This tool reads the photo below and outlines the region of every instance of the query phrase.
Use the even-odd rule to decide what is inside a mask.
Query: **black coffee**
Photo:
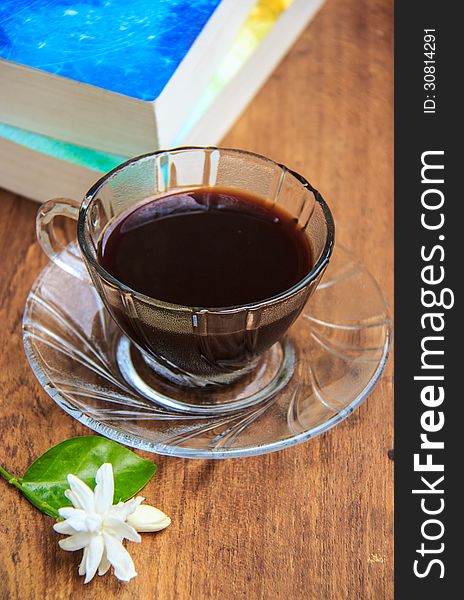
[[[98,260],[103,267],[118,280],[135,290],[156,299],[177,304],[206,308],[234,306],[270,298],[290,288],[305,276],[312,268],[312,257],[307,237],[293,216],[285,210],[253,196],[241,192],[208,188],[202,188],[197,190],[169,195],[137,205],[110,224],[102,235],[98,250]]]

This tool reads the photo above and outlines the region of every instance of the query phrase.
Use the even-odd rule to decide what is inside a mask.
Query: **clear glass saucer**
[[[321,283],[285,339],[269,350],[252,373],[236,384],[209,390],[188,390],[174,387],[148,370],[107,313],[93,287],[69,275],[53,264],[49,264],[38,277],[27,298],[23,322],[23,342],[32,370],[45,390],[61,408],[94,431],[126,445],[156,453],[181,457],[213,459],[250,456],[279,450],[305,441],[333,427],[345,418],[367,398],[383,371],[390,346],[391,326],[386,302],[378,285],[362,263],[338,244]],[[228,403],[237,406],[237,410],[216,414],[184,412],[167,408],[156,402],[157,395],[194,406]],[[136,388],[127,382],[136,380],[122,372],[121,354],[131,367],[138,368]],[[76,246],[72,244],[64,251],[79,260]]]

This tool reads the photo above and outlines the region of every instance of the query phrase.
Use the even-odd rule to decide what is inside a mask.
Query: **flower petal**
[[[141,505],[130,515],[127,518],[127,524],[133,527],[136,531],[143,532],[150,532],[159,531],[165,528],[171,524],[171,519],[164,513],[160,510],[149,505]]]
[[[131,541],[136,542],[141,542],[141,536],[137,533],[135,529],[119,518],[112,515],[107,515],[104,522],[104,528],[112,530],[108,533],[113,533],[117,538],[121,540],[125,538]]]
[[[107,556],[106,555],[106,549],[104,549],[102,557],[100,564],[98,568],[98,575],[101,576],[105,574],[108,570],[110,568],[111,564],[108,560]]]
[[[85,531],[96,533],[100,531],[103,522],[101,516],[98,514],[92,513],[94,514],[87,514],[85,518]]]
[[[136,509],[146,498],[141,497],[137,497],[125,502],[120,502],[116,505],[111,508],[110,514],[115,516],[123,520],[127,519],[128,515],[132,514]]]
[[[77,508],[78,508],[78,501],[76,497],[69,488],[64,491],[64,494],[68,500],[70,500],[74,507]]]
[[[87,513],[81,509],[77,509],[69,507],[63,507],[58,510],[59,516],[64,518],[69,526],[78,531],[87,531],[86,521]]]
[[[71,527],[67,521],[60,521],[62,522],[55,523],[53,526],[54,531],[60,534],[69,535],[73,535],[79,532],[72,527]]]
[[[75,500],[77,504],[76,508],[80,508],[88,512],[95,512],[94,494],[89,486],[73,474],[69,474],[67,478],[69,484]]]
[[[114,484],[113,469],[111,463],[104,463],[97,471],[95,478],[96,486],[94,491],[95,499],[95,509],[97,513],[104,514],[110,509],[113,503],[114,489]]]
[[[102,535],[93,536],[88,547],[87,546],[88,552],[86,558],[86,575],[84,583],[88,583],[94,576],[100,564],[103,555],[104,547],[104,541]]]
[[[137,575],[132,559],[130,555],[117,538],[105,532],[103,534],[105,545],[107,558],[114,568],[114,573],[117,578],[122,581],[128,581]]]
[[[86,513],[82,509],[78,509],[70,507],[63,507],[58,509],[58,513],[61,518],[67,519],[72,516],[76,515],[80,515],[85,516]]]
[[[88,551],[88,547],[85,547],[83,551],[83,555],[78,571],[79,575],[83,576],[86,572],[86,564]]]
[[[74,551],[79,550],[83,548],[89,544],[92,535],[86,532],[80,532],[76,534],[64,539],[59,540],[58,544],[63,550],[70,551]]]

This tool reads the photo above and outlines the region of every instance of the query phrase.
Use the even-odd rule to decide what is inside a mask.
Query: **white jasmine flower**
[[[149,505],[139,505],[132,514],[127,517],[127,523],[139,532],[150,532],[159,531],[170,525],[171,519],[164,513],[160,510]]]
[[[170,519],[159,510],[149,506],[140,507],[144,499],[140,496],[113,506],[114,486],[113,470],[111,463],[105,463],[98,470],[95,477],[96,486],[94,492],[79,478],[71,474],[67,477],[70,489],[65,491],[65,495],[71,502],[73,506],[59,509],[58,514],[65,520],[54,525],[54,531],[70,536],[58,542],[61,548],[68,551],[83,550],[83,557],[79,567],[79,575],[85,575],[84,583],[88,583],[98,570],[98,575],[104,575],[112,565],[115,576],[122,581],[128,581],[137,575],[132,558],[122,544],[124,539],[140,543],[141,538],[137,531],[156,531],[170,525]],[[129,518],[135,515],[138,510],[140,515],[129,522]],[[140,513],[141,508],[145,509]]]

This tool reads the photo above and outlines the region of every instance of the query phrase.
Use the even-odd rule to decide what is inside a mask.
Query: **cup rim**
[[[133,157],[122,163],[101,177],[86,193],[80,207],[77,228],[77,237],[80,248],[85,258],[95,269],[100,276],[125,292],[135,296],[145,302],[173,310],[193,310],[198,313],[231,313],[243,310],[258,309],[268,306],[289,298],[300,291],[317,278],[327,266],[334,247],[335,229],[333,217],[329,207],[318,191],[300,174],[284,165],[255,152],[232,148],[213,146],[181,146],[173,148],[155,151]],[[193,150],[199,150],[222,151],[255,157],[288,172],[293,176],[308,190],[313,193],[315,200],[321,206],[327,230],[327,235],[324,247],[317,262],[304,278],[300,280],[290,288],[271,297],[259,301],[223,307],[213,307],[207,308],[190,306],[171,303],[148,296],[128,286],[116,278],[103,268],[97,260],[95,254],[89,250],[85,235],[85,227],[89,208],[101,187],[116,175],[131,165],[142,160],[160,155]]]

